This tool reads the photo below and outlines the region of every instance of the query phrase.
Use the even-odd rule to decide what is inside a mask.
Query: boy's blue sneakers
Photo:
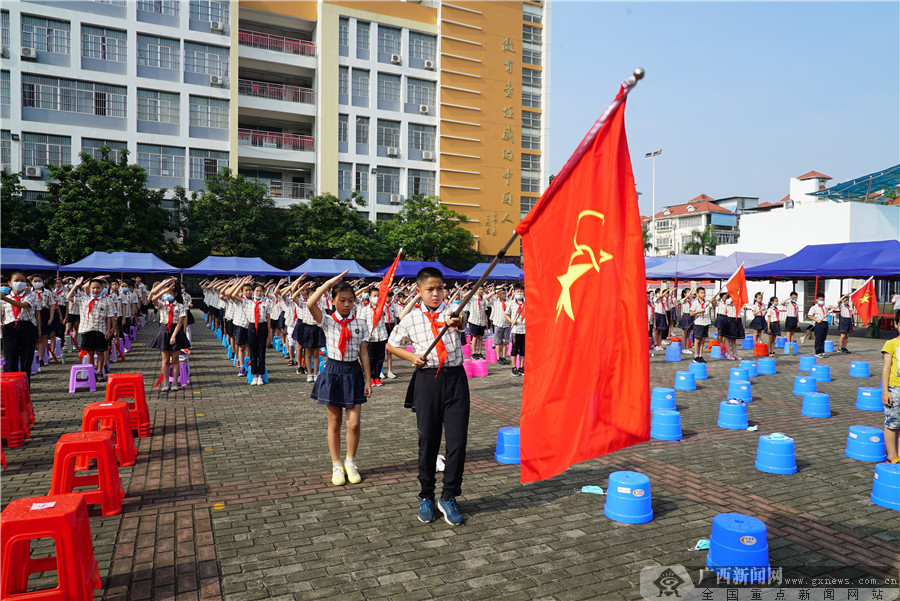
[[[418,519],[425,523],[430,523],[434,521],[435,517],[435,504],[434,500],[425,498],[427,499],[420,499],[420,508],[418,512]]]
[[[444,516],[445,521],[452,526],[457,526],[463,524],[463,518],[454,498],[450,499],[446,500],[441,499],[438,503],[438,508]]]

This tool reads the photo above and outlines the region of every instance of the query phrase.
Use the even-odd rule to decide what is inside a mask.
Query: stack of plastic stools
[[[495,455],[495,461],[506,464],[520,464],[520,428],[516,427],[503,427],[498,430],[498,434]]]
[[[12,448],[22,446],[26,438],[30,438],[30,418],[27,410],[24,406],[25,401],[21,389],[14,380],[5,378],[0,381],[0,436],[7,441],[7,445]]]
[[[78,388],[89,388],[91,392],[96,391],[96,375],[94,365],[89,363],[79,363],[72,366],[70,370],[69,393],[75,393]]]
[[[34,497],[12,500],[0,515],[0,543],[4,564],[0,573],[0,598],[11,601],[16,599],[89,601],[93,600],[93,590],[102,588],[98,564],[94,555],[89,519],[85,500],[81,494],[62,494],[48,497]],[[28,591],[28,581],[31,574],[57,571],[57,586],[51,589]],[[31,541],[43,538],[54,539],[56,556],[31,558]]]
[[[136,449],[130,423],[128,404],[122,401],[113,401],[115,402],[90,403],[83,408],[82,432],[91,432],[100,429],[113,431],[115,435],[115,452],[121,466],[133,466],[136,462]],[[88,462],[84,459],[76,468],[83,470],[88,469]]]
[[[128,403],[130,429],[138,431],[138,438],[151,437],[151,428],[148,405],[146,401],[143,377],[141,373],[110,374],[107,385],[105,399],[107,403],[125,399],[134,399]]]
[[[784,475],[797,473],[794,439],[779,433],[774,433],[770,435],[760,437],[755,464],[756,469],[765,472]]]
[[[28,375],[24,372],[6,372],[0,374],[0,379],[11,381],[14,387],[14,393],[20,396],[21,404],[28,415],[29,424],[35,424],[35,415],[30,394],[30,385],[28,379]]]
[[[868,362],[862,361],[851,361],[849,371],[849,377],[862,378],[866,378],[870,377],[870,373],[869,366]]]
[[[646,523],[653,519],[650,485],[650,481],[647,476],[638,472],[628,471],[618,471],[610,474],[604,512],[607,517],[615,521],[632,524]]]
[[[76,488],[98,485],[97,489],[76,492],[84,498],[87,504],[100,504],[103,515],[108,517],[121,513],[124,490],[119,474],[111,431],[98,431],[63,434],[56,444],[54,459],[50,495],[70,493]],[[77,458],[97,459],[97,475],[79,475],[76,465]]]
[[[675,393],[674,389],[668,388],[653,388],[651,395],[651,410],[655,411],[659,409],[675,410],[676,406]]]
[[[871,502],[882,507],[895,510],[900,511],[900,464],[881,463],[876,465],[873,483],[873,488],[870,497]]]
[[[758,519],[747,515],[732,513],[714,515],[706,565],[720,576],[736,582],[764,582],[770,578],[770,572],[766,527],[764,523]]]
[[[801,411],[801,415],[808,417],[819,418],[830,418],[831,416],[829,395],[817,392],[812,392],[803,394],[803,399]]]
[[[885,461],[887,457],[883,432],[881,429],[862,425],[856,425],[849,428],[845,454],[848,457],[859,461],[874,462]]]

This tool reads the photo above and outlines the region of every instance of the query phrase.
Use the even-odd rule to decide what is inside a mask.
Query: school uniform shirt
[[[506,314],[507,309],[512,302],[508,300],[502,300],[498,298],[492,298],[491,303],[492,309],[491,320],[493,328],[505,328],[510,326],[509,322],[505,319],[504,315]]]
[[[185,305],[174,301],[171,302],[159,301],[157,307],[160,317],[159,322],[161,326],[164,326],[171,331],[176,327],[180,318],[186,314],[186,309]]]
[[[93,331],[102,333],[105,336],[107,332],[107,318],[112,317],[112,305],[107,299],[101,298],[95,298],[80,291],[76,299],[79,303],[79,309],[81,318],[79,322],[78,332],[82,334]]]
[[[374,316],[376,307],[375,304],[370,303],[359,312],[359,317],[365,321],[370,333],[369,340],[373,342],[381,342],[388,340],[387,323],[387,319],[388,307],[385,307],[377,324],[373,324]]]
[[[66,293],[65,289],[55,289],[51,291],[53,296],[53,301],[51,307],[51,309],[55,311],[58,310],[64,315],[64,309],[66,306]]]
[[[662,297],[659,297],[653,301],[653,305],[654,313],[662,315],[665,315],[667,311],[667,306],[666,299]]]
[[[237,306],[237,302],[230,299],[223,299],[221,301],[224,305],[225,314],[225,319],[233,322],[234,320],[235,307]]]
[[[38,300],[40,304],[39,309],[48,309],[51,307],[53,300],[53,296],[51,291],[44,288],[40,289],[33,289],[32,295],[33,293]]]
[[[436,328],[439,333],[444,324],[452,316],[452,308],[444,302],[434,312],[426,313],[427,309],[424,305],[415,307],[402,319],[392,332],[388,342],[395,347],[402,347],[404,339],[409,339],[412,343],[414,355],[421,356],[436,338],[429,315],[434,319]],[[426,357],[426,368],[451,367],[461,366],[463,359],[459,337],[456,328],[451,328],[441,339],[448,356],[441,367],[437,347]],[[498,311],[503,320],[503,309]]]
[[[737,307],[730,301],[726,301],[724,309],[725,309],[725,315],[730,318],[737,318]]]
[[[183,291],[182,295],[183,301],[184,306],[186,310],[189,310],[189,307],[192,303],[192,296],[188,293]]]
[[[115,293],[111,293],[110,296],[115,306],[116,312],[117,317],[124,317],[124,304],[122,296],[120,292]]]
[[[125,292],[120,292],[120,296],[122,300],[123,313],[125,318],[131,318],[133,314],[134,305],[138,303],[137,295],[130,289]]]
[[[477,295],[472,297],[466,307],[466,311],[468,311],[468,323],[483,327],[487,325],[486,304],[487,304],[482,297]]]
[[[333,309],[332,303],[328,293],[327,292],[321,296],[317,304],[320,310],[324,313]],[[314,323],[316,322],[313,321],[313,325],[319,325]]]
[[[765,314],[765,319],[767,323],[779,323],[779,313],[777,308],[774,304],[766,309]]]
[[[840,308],[840,318],[852,318],[854,311],[852,306],[846,303],[841,303]]]
[[[760,317],[765,315],[766,307],[762,303],[751,303],[750,310],[752,313],[751,317],[755,317],[757,315],[754,313],[759,312]]]
[[[79,294],[83,294],[82,290],[77,290],[74,297],[72,301],[66,301],[68,309],[68,314],[73,315],[80,316],[80,303],[78,297]],[[64,298],[68,295],[68,290],[64,293]]]
[[[269,300],[265,298],[258,300],[244,298],[238,313],[242,313],[246,322],[245,328],[255,324],[264,325],[268,325],[268,321],[272,312],[272,308]]]
[[[147,303],[148,296],[149,294],[148,289],[145,284],[141,283],[138,286],[137,294],[142,305]]]
[[[525,318],[524,311],[525,301],[520,302],[515,300],[508,304],[507,312],[506,313],[513,321],[511,332],[513,334],[525,334]]]
[[[720,300],[716,302],[716,316],[723,315],[727,312],[725,308],[726,306],[725,302]]]
[[[286,295],[281,301],[283,307],[285,319],[285,326],[288,336],[293,332],[294,327],[299,320],[299,315],[300,313],[298,304],[288,295]]]
[[[33,292],[20,295],[16,295],[11,292],[7,296],[19,302],[23,302],[28,303],[28,307],[21,308],[15,307],[11,304],[4,301],[0,301],[0,321],[3,325],[12,324],[18,321],[22,322],[29,321],[37,327],[37,319],[36,314],[42,307],[41,300]]]
[[[247,328],[249,324],[249,321],[243,308],[244,307],[244,303],[247,299],[242,296],[240,301],[230,300],[233,304],[232,315],[233,326]]]
[[[344,321],[337,312],[330,315],[323,312],[321,320],[317,325],[323,330],[325,336],[328,358],[339,361],[354,361],[358,360],[361,343],[369,341],[369,329],[364,320],[352,312],[347,318],[349,321],[342,326],[338,320]],[[340,338],[345,326],[349,332],[350,338],[346,339],[343,354],[340,349]]]
[[[270,307],[270,316],[272,320],[278,320],[284,312],[283,302],[281,298],[274,295],[270,293],[266,297],[269,303]]]
[[[701,326],[710,326],[712,321],[710,314],[714,305],[710,302],[696,298],[690,304],[688,311],[692,313],[699,311],[702,312],[694,316],[694,324]]]
[[[786,309],[786,317],[792,317],[797,318],[799,315],[799,311],[797,302],[793,300],[785,301],[784,305]]]
[[[814,304],[810,309],[807,316],[814,320],[817,318],[821,321],[825,321],[827,318],[827,312],[824,306],[819,306],[818,304]]]
[[[298,304],[298,316],[301,322],[307,325],[317,326],[318,325],[312,315],[307,305],[308,297],[301,295],[298,297],[300,301]],[[321,298],[317,305],[324,314],[324,308],[323,310]]]

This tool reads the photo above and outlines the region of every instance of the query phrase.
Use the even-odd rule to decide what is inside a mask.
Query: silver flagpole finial
[[[633,73],[634,76],[636,80],[640,80],[644,78],[645,74],[645,73],[644,69],[640,68],[636,68]]]

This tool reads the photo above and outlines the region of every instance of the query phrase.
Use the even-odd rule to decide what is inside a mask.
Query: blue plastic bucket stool
[[[520,464],[520,428],[516,427],[503,427],[498,430],[497,441],[495,455],[495,461],[506,464]]]
[[[749,380],[730,380],[728,388],[728,399],[737,399],[747,403],[752,402],[752,386]]]
[[[722,347],[717,345],[713,347],[710,353],[711,358],[716,359],[720,359],[724,357],[723,351]]]
[[[607,517],[615,521],[633,524],[647,523],[653,519],[653,514],[651,502],[650,480],[646,475],[631,471],[618,471],[610,474],[604,512]]]
[[[681,418],[679,411],[662,409],[653,411],[652,416],[650,435],[652,439],[675,441],[682,439]]]
[[[221,339],[222,344],[223,348],[228,348],[229,344],[229,343],[226,337],[223,336]]]
[[[770,571],[766,527],[764,523],[756,518],[742,514],[730,513],[714,515],[706,565],[720,576],[739,582],[763,582],[769,579]]]
[[[733,404],[727,401],[721,401],[717,424],[720,428],[739,430],[746,430],[749,425],[747,415],[747,406],[743,403],[737,403]]]
[[[817,364],[816,357],[814,356],[805,356],[800,358],[800,361],[798,367],[798,371],[811,371],[812,367]]]
[[[779,433],[759,437],[757,454],[755,464],[756,469],[765,472],[784,475],[797,473],[794,439]]]
[[[233,359],[234,357],[233,349],[229,346],[227,349],[227,358],[229,359]]]
[[[754,348],[753,335],[746,335],[742,341],[741,350],[753,350]]]
[[[729,380],[740,380],[745,381],[750,379],[749,370],[742,366],[740,367],[732,367],[729,372]]]
[[[694,374],[689,371],[676,371],[676,379],[674,387],[675,390],[688,391],[694,391],[697,389]]]
[[[867,426],[856,425],[849,428],[845,455],[850,458],[861,461],[872,462],[878,462],[885,461],[887,457],[883,432],[881,429]]]
[[[869,366],[868,362],[860,361],[851,361],[850,366],[849,373],[849,377],[862,378],[866,378],[870,377],[870,373]]]
[[[749,377],[754,378],[759,376],[757,361],[746,360],[739,362],[740,368],[747,369]]]
[[[254,376],[250,371],[248,366],[247,370],[247,382],[250,383],[254,380]],[[267,367],[264,369],[264,373],[262,376],[263,381],[268,384],[268,380]],[[247,361],[248,361],[249,364],[249,358]]]
[[[830,369],[830,365],[815,365],[811,370],[811,376],[815,378],[817,382],[831,382]]]
[[[825,353],[826,352],[834,352],[834,342],[831,340],[826,340],[824,346]]]
[[[662,409],[676,410],[675,390],[671,388],[653,388],[651,395],[651,411]]]
[[[819,418],[831,418],[829,394],[815,392],[804,394],[801,411],[801,415],[808,417]]]
[[[775,346],[777,348],[783,349],[785,347],[786,341],[786,337],[784,337],[778,336],[780,337],[776,337],[776,341]]]
[[[680,348],[675,347],[675,345],[670,345],[665,352],[665,361],[682,361],[682,353]]]
[[[758,363],[758,373],[761,375],[775,375],[777,372],[775,358],[761,358]]]
[[[677,341],[670,344],[670,348],[677,348],[679,352],[683,352],[683,348],[681,342]]]
[[[882,391],[880,388],[870,387],[859,387],[858,389],[855,408],[870,411],[883,411],[884,406],[881,401]]]
[[[786,342],[783,348],[783,354],[788,355],[799,355],[799,342]]]
[[[718,340],[718,332],[715,332],[712,337],[714,340]]]
[[[801,396],[806,393],[813,392],[817,392],[817,384],[815,378],[808,376],[796,376],[792,394]]]
[[[691,362],[688,371],[694,374],[695,380],[707,380],[708,378],[707,366],[706,363]]]
[[[878,505],[886,508],[900,511],[900,464],[882,463],[876,466],[874,475],[872,492],[870,498],[871,502]]]

